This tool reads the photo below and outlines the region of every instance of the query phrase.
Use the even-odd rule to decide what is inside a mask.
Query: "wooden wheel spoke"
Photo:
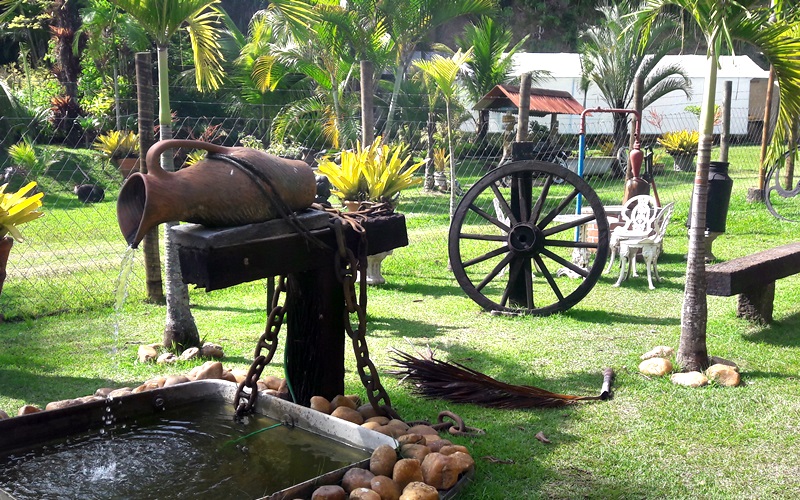
[[[595,242],[574,241],[562,240],[545,240],[545,246],[563,247],[570,248],[579,248],[596,249],[600,246]]]
[[[550,227],[542,231],[543,236],[550,236],[557,233],[583,225],[596,219],[595,214],[590,214],[575,220]]]
[[[480,291],[497,276],[500,272],[513,258],[514,254],[510,253],[504,257],[492,270],[476,287],[477,290]]]
[[[518,223],[512,212],[510,207],[497,186],[496,183],[491,183],[490,187],[493,192],[503,214],[509,219],[511,224],[513,225]]]
[[[574,200],[574,199],[580,192],[576,187],[571,193],[560,202],[558,206],[549,212],[537,225],[541,229],[545,228],[556,216],[560,214],[566,206]]]
[[[539,197],[536,202],[536,203],[531,212],[531,216],[529,222],[535,224],[541,214],[541,211],[543,207],[551,186],[553,182],[553,175],[548,175],[543,186]]]
[[[535,262],[548,283],[555,294],[559,301],[565,300],[563,294],[558,286],[549,270],[546,266],[542,258],[538,255],[534,255]]]
[[[503,242],[507,241],[507,237],[503,235],[478,234],[470,233],[459,233],[459,237],[462,239],[478,240],[485,241],[492,241]]]
[[[469,208],[476,213],[502,230],[507,232],[510,230],[509,226],[502,222],[496,217],[488,213],[482,209],[478,207],[473,203],[470,203]]]
[[[588,276],[589,271],[565,259],[549,250],[545,249],[541,249],[541,253],[562,265],[575,272],[584,278]]]
[[[463,262],[463,267],[468,267],[478,263],[483,262],[489,259],[503,254],[509,251],[509,249],[507,246],[503,246],[487,253],[469,260]]]

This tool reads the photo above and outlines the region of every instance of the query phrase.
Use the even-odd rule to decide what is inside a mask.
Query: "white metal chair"
[[[623,224],[613,229],[610,236],[610,244],[611,256],[605,272],[610,272],[613,267],[616,257],[619,253],[620,249],[620,241],[624,238],[642,238],[650,235],[654,233],[654,222],[659,212],[659,208],[655,199],[648,195],[638,195],[629,199],[622,208],[618,222]],[[632,275],[637,276],[635,266]]]
[[[663,246],[663,239],[674,208],[673,202],[661,208],[653,222],[653,232],[649,235],[643,237],[627,236],[621,236],[619,240],[620,247],[619,251],[620,257],[620,275],[614,286],[619,286],[628,276],[632,270],[635,277],[636,261],[636,254],[640,248],[644,260],[650,289],[655,289],[653,282],[653,274],[656,281],[660,281],[657,269],[657,260],[661,253]]]

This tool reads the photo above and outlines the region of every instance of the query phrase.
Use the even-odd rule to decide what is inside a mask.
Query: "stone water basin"
[[[103,499],[170,498],[257,499],[309,498],[318,486],[338,483],[346,471],[353,467],[368,467],[371,451],[383,444],[398,447],[394,438],[265,394],[259,394],[256,413],[240,422],[233,421],[233,404],[236,388],[234,383],[218,380],[203,380],[107,400],[37,413],[0,421],[0,500],[35,498],[94,498]]]

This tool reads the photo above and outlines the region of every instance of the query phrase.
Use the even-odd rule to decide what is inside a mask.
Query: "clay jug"
[[[148,174],[132,173],[122,186],[117,203],[118,224],[127,242],[135,248],[149,230],[161,223],[175,221],[198,223],[210,227],[227,227],[267,221],[281,216],[281,203],[288,210],[295,211],[309,207],[314,201],[316,186],[314,172],[305,162],[280,158],[255,149],[239,147],[225,147],[195,140],[166,140],[157,143],[149,149],[146,159]],[[210,155],[194,165],[175,172],[164,171],[159,164],[160,155],[165,150],[179,147],[206,150]]]
[[[631,167],[632,177],[627,180],[625,184],[623,199],[622,201],[623,205],[631,198],[638,195],[650,195],[650,185],[644,178],[640,177],[641,167],[643,159],[643,154],[637,141],[631,150],[629,156],[629,163]]]

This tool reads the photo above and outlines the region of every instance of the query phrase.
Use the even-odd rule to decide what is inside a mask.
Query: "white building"
[[[718,74],[716,102],[721,105],[725,81],[732,81],[732,113],[731,134],[747,134],[750,122],[762,121],[768,72],[760,68],[747,56],[721,56]],[[708,63],[705,55],[670,55],[663,58],[660,64],[680,64],[690,79],[692,87],[689,99],[681,92],[673,92],[659,99],[649,108],[644,110],[642,134],[659,134],[666,131],[684,129],[697,129],[698,117],[685,109],[691,105],[700,106],[702,98],[704,81],[708,70]],[[587,108],[608,107],[601,97],[596,87],[591,86],[585,96],[580,88],[581,66],[579,53],[518,53],[513,56],[513,75],[517,76],[528,71],[548,71],[550,76],[532,86],[566,91]],[[604,113],[587,118],[587,134],[612,132],[611,114]],[[560,133],[577,134],[579,130],[580,116],[558,115]],[[492,113],[490,131],[502,131],[501,113]],[[662,118],[660,129],[651,122],[657,122],[658,117]],[[540,119],[542,124],[549,126],[549,118]]]

